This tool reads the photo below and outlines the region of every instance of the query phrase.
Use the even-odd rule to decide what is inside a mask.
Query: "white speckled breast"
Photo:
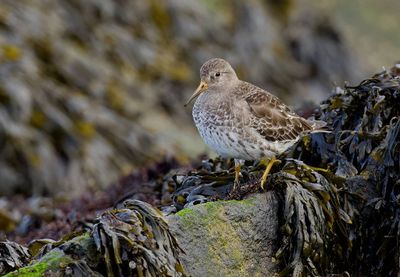
[[[246,160],[254,160],[262,158],[268,158],[273,156],[290,146],[294,142],[280,143],[279,144],[268,142],[257,133],[247,126],[245,118],[240,117],[241,112],[232,112],[231,109],[237,108],[234,104],[227,101],[218,101],[218,97],[213,97],[208,91],[199,96],[194,105],[192,113],[195,124],[201,136],[207,145],[220,156]]]

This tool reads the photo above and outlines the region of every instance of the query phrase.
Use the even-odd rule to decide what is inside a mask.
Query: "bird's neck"
[[[238,79],[229,79],[231,80],[227,80],[222,84],[215,86],[211,86],[209,90],[215,92],[219,94],[222,94],[227,93],[233,90],[239,85],[241,81]]]

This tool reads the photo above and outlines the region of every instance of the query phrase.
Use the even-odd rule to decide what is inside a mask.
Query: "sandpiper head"
[[[200,70],[200,80],[201,78],[200,84],[196,90],[184,106],[188,105],[193,99],[194,99],[202,93],[210,89],[211,88],[215,88],[224,87],[230,84],[234,81],[238,80],[237,76],[235,72],[229,63],[223,59],[219,58],[214,58],[205,62],[202,66]]]

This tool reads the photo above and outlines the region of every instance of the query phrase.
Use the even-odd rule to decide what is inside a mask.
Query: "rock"
[[[209,202],[184,209],[174,215],[168,217],[170,229],[184,252],[180,258],[188,275],[195,276],[272,276],[277,270],[277,264],[272,260],[276,250],[278,223],[278,202],[273,193],[267,193],[251,195],[244,200],[236,200]]]

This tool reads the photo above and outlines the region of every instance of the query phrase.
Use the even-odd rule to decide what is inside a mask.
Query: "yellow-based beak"
[[[189,99],[185,104],[184,106],[186,107],[189,103],[203,92],[207,90],[208,88],[208,86],[206,82],[202,81],[201,81],[198,87]]]

